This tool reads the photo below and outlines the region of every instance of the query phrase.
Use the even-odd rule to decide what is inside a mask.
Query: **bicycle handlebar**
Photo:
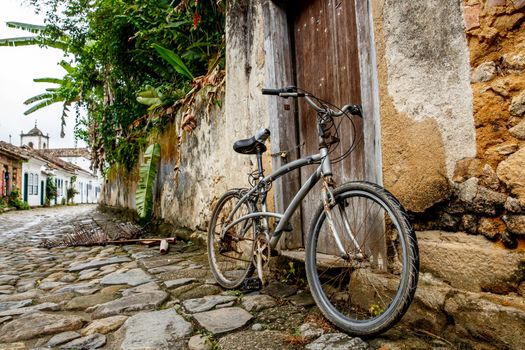
[[[308,104],[319,113],[329,113],[333,116],[337,117],[347,113],[348,112],[353,115],[356,115],[363,118],[362,111],[362,107],[359,105],[351,104],[343,106],[339,111],[335,111],[331,109],[322,107],[316,104],[310,96],[312,95],[297,91],[297,87],[293,86],[277,89],[265,88],[262,89],[262,95],[273,95],[285,98],[291,97],[295,98],[300,97],[304,97]]]
[[[294,86],[287,86],[289,87],[275,89],[267,88],[263,88],[262,90],[262,94],[265,95],[275,95],[280,96],[281,94],[290,93],[297,93],[297,88]],[[291,97],[293,96],[289,96],[287,97]],[[282,96],[285,97],[287,96]]]

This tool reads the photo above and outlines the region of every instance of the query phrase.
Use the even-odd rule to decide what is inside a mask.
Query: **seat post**
[[[258,171],[258,175],[259,179],[265,178],[264,177],[264,171],[262,157],[263,152],[261,147],[259,146],[257,146],[257,154],[256,152],[257,157]]]

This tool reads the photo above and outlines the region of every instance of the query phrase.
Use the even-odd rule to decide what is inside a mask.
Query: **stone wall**
[[[451,192],[451,180],[456,162],[462,158],[475,156],[475,133],[472,112],[472,95],[469,84],[468,48],[464,32],[462,9],[457,0],[433,1],[411,1],[373,0],[372,4],[376,46],[381,106],[381,127],[384,185],[395,194],[410,211],[421,212],[448,198]]]
[[[436,205],[417,219],[419,228],[436,228],[450,230],[462,230],[472,234],[481,234],[494,241],[501,239],[508,248],[516,247],[518,238],[525,236],[525,148],[525,65],[525,1],[496,0],[480,1],[469,0],[464,2],[465,28],[469,51],[471,68],[470,83],[473,96],[473,111],[476,134],[476,151],[475,156],[463,158],[458,162],[453,176],[454,188],[449,201]]]

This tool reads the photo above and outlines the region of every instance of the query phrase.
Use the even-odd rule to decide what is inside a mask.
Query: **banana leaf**
[[[183,62],[181,58],[173,51],[169,49],[163,47],[157,44],[153,44],[153,46],[162,58],[163,58],[169,63],[170,63],[177,72],[182,75],[189,79],[193,79],[194,77],[193,75],[187,67]]]
[[[52,83],[57,84],[61,84],[63,83],[63,79],[57,78],[46,77],[42,78],[36,78],[32,80],[35,82]]]
[[[140,177],[136,192],[136,207],[139,218],[143,223],[150,219],[153,212],[155,182],[160,154],[160,144],[151,144],[146,150],[144,156],[144,162],[141,166],[139,171]]]
[[[67,44],[63,42],[57,41],[44,40],[37,37],[19,37],[15,38],[10,38],[0,39],[0,46],[10,46],[14,47],[23,46],[42,45],[58,49],[65,50],[67,49]]]
[[[36,111],[46,107],[55,103],[62,102],[63,99],[58,96],[54,95],[49,98],[45,99],[38,103],[34,105],[30,108],[24,112],[24,115],[28,115]]]
[[[43,32],[46,28],[45,26],[26,23],[9,21],[10,22],[6,22],[6,26],[12,28],[19,29],[33,33],[37,34]]]
[[[160,98],[156,97],[147,97],[137,96],[136,100],[140,103],[149,106],[158,106],[162,105],[162,101]]]

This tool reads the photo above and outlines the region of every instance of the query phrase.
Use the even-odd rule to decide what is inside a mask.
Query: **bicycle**
[[[267,176],[264,175],[262,156],[266,149],[265,142],[270,135],[269,129],[261,129],[253,137],[235,142],[233,149],[240,154],[257,155],[257,171],[250,175],[250,188],[238,188],[227,191],[218,201],[213,211],[208,230],[208,259],[213,275],[221,286],[227,289],[239,288],[257,270],[258,280],[264,281],[264,270],[283,232],[291,230],[289,220],[307,194],[322,180],[321,201],[311,221],[305,252],[305,264],[308,283],[314,300],[325,317],[343,331],[356,336],[371,336],[384,332],[400,320],[408,308],[414,296],[418,278],[419,256],[416,237],[403,207],[395,197],[385,189],[375,184],[362,181],[348,182],[336,187],[331,168],[331,150],[339,142],[336,118],[353,116],[362,117],[360,105],[346,105],[339,109],[303,90],[293,87],[280,89],[263,89],[261,93],[286,98],[303,98],[317,113],[317,123],[319,139],[319,153],[291,161]],[[319,165],[302,186],[282,214],[268,211],[266,200],[273,181],[292,171],[312,164]],[[353,149],[353,145],[336,160],[347,157]],[[269,229],[274,226],[272,234]]]

